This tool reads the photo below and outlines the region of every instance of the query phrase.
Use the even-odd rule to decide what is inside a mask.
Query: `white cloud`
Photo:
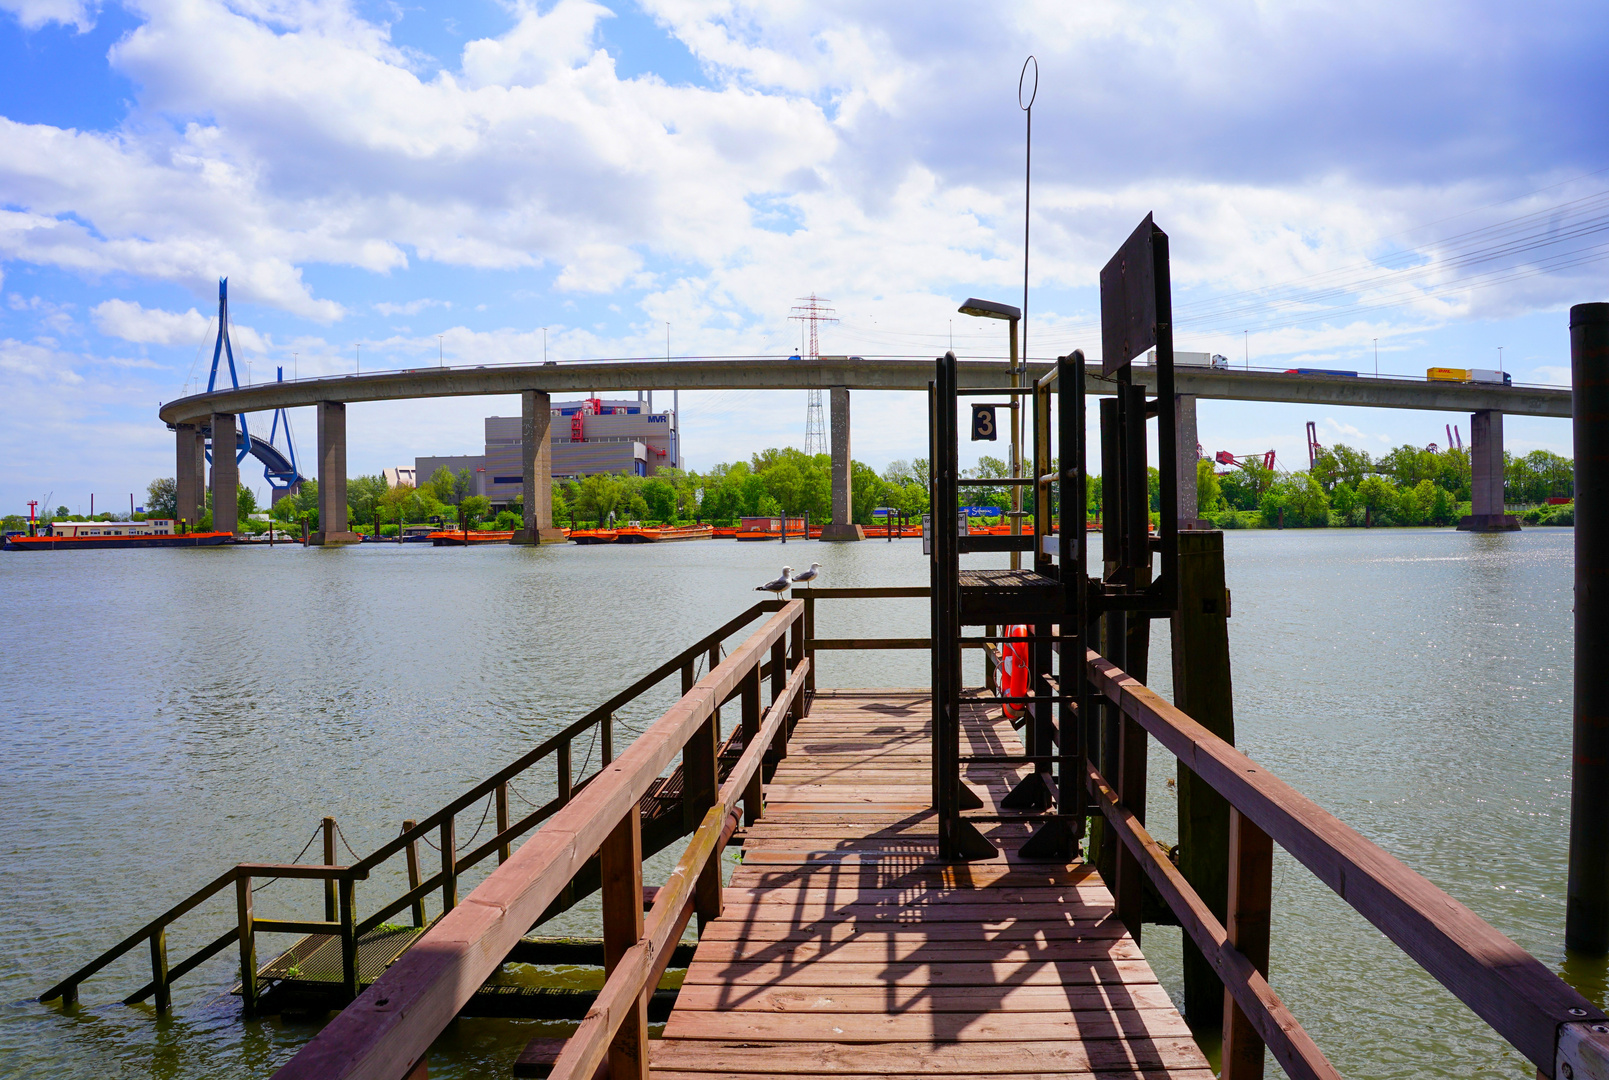
[[[96,22],[92,5],[78,0],[0,0],[0,11],[8,11],[14,15],[25,29],[34,30],[52,22],[73,26],[80,33],[90,30]]]
[[[200,314],[194,307],[183,313],[144,307],[136,302],[119,299],[103,301],[90,311],[97,327],[103,334],[134,343],[198,347],[213,342],[216,334],[214,319]],[[267,353],[273,344],[252,328],[230,320],[230,341],[237,352]]]
[[[451,307],[451,302],[422,298],[407,302],[398,304],[386,302],[378,302],[373,305],[375,311],[387,317],[398,315],[414,315],[429,308],[438,307]]]

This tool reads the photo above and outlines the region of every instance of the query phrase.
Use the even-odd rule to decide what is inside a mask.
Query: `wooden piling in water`
[[[1216,531],[1182,531],[1178,534],[1179,552],[1180,609],[1172,621],[1173,703],[1227,743],[1234,744],[1233,700],[1227,631],[1228,595],[1225,580],[1223,533]],[[1219,921],[1227,921],[1230,868],[1230,806],[1225,799],[1180,761],[1177,767],[1179,844],[1178,865],[1181,873]],[[1223,985],[1202,953],[1186,935],[1184,943],[1185,1018],[1196,1028],[1216,1028],[1222,1021]]]
[[[1609,649],[1609,303],[1575,304],[1570,313],[1575,471],[1575,597],[1573,759],[1565,941],[1567,949],[1595,955],[1609,954],[1609,676],[1602,661]]]

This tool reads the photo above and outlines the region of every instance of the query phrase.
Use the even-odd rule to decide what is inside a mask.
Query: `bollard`
[[[1609,302],[1574,305],[1570,313],[1575,471],[1575,593],[1573,761],[1565,943],[1568,950],[1597,955],[1609,953],[1609,675],[1602,661],[1609,647]]]

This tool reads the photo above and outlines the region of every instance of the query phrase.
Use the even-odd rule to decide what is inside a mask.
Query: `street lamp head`
[[[1012,320],[1018,320],[1022,317],[1020,308],[1003,303],[973,298],[969,298],[958,309],[960,313],[978,317]]]

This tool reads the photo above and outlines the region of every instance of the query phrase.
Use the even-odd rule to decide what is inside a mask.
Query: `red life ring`
[[[1006,642],[1001,644],[1000,692],[1003,697],[1026,697],[1028,693],[1028,644],[1024,642]],[[1015,703],[1006,703],[1003,708],[1007,718],[1013,720],[1021,719],[1027,713],[1027,702]],[[1005,626],[1005,636],[1026,638],[1029,628],[1024,625]]]

